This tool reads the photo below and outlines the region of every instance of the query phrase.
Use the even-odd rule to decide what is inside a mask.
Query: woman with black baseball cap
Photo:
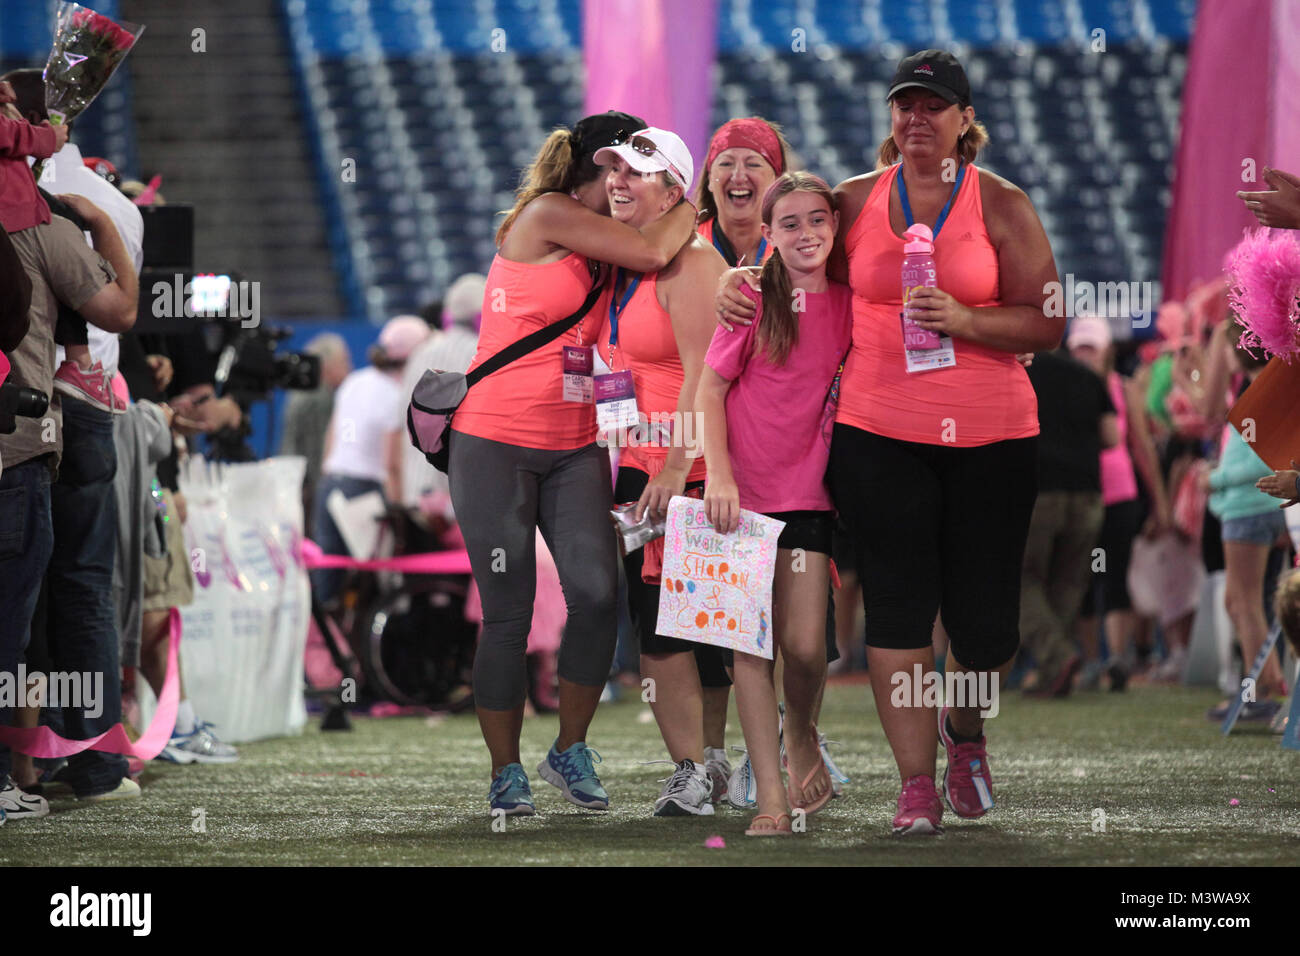
[[[978,818],[994,805],[981,712],[993,712],[984,694],[966,692],[937,713],[909,683],[934,668],[931,631],[939,613],[951,639],[949,669],[957,672],[959,689],[995,692],[1017,651],[1021,563],[1036,491],[1037,406],[1034,391],[1015,354],[1056,347],[1065,322],[1045,315],[1046,285],[1058,279],[1049,242],[1029,199],[1013,184],[972,164],[988,135],[975,118],[969,82],[958,60],[946,51],[926,50],[901,60],[890,88],[891,133],[879,148],[877,170],[845,181],[835,190],[841,217],[829,275],[853,287],[853,343],[843,373],[828,475],[834,500],[859,549],[867,628],[868,662],[878,711],[900,771],[902,790],[893,824],[896,834],[941,832],[942,805],[935,784],[937,735],[949,754],[943,794],[957,816]],[[937,289],[914,285],[907,294],[907,318],[938,338],[904,349],[902,273],[905,233],[923,223],[932,236]],[[729,319],[749,314],[737,290],[727,289],[719,303]]]
[[[482,600],[483,624],[474,665],[473,684],[478,720],[491,755],[490,809],[510,815],[532,815],[535,805],[519,753],[526,687],[526,649],[536,585],[535,534],[539,527],[552,553],[564,590],[568,615],[558,660],[560,733],[538,771],[573,803],[589,809],[608,809],[608,797],[595,772],[585,737],[610,669],[617,633],[617,551],[608,516],[613,504],[609,455],[597,442],[596,421],[590,390],[593,345],[603,317],[600,299],[573,329],[478,381],[454,414],[449,453],[449,489]],[[523,176],[516,202],[497,233],[498,251],[487,277],[478,348],[470,370],[530,333],[579,312],[594,285],[605,281],[604,263],[650,273],[667,265],[693,234],[695,211],[688,202],[640,230],[612,218],[605,188],[607,168],[592,161],[598,150],[621,143],[647,124],[639,118],[611,111],[552,132]]]

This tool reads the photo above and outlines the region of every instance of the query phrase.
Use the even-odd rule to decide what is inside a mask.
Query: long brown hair
[[[798,341],[798,322],[794,308],[794,292],[789,274],[774,243],[773,248],[763,265],[760,282],[763,292],[761,314],[755,338],[755,352],[765,352],[769,362],[783,366]],[[811,192],[822,197],[833,214],[837,208],[831,187],[819,177],[804,171],[788,172],[777,178],[764,196],[762,208],[762,222],[771,228],[774,207],[780,199],[796,191]]]
[[[534,199],[549,192],[567,192],[574,189],[577,170],[573,148],[572,134],[568,128],[560,127],[551,132],[532,161],[526,168],[516,191],[516,200],[512,209],[503,211],[507,216],[497,231],[494,242],[500,246],[520,212]]]
[[[702,223],[716,218],[718,214],[716,202],[709,187],[709,178],[710,167],[706,167],[697,186],[696,205],[699,210],[697,222]],[[785,138],[779,124],[759,117],[749,117],[767,124],[775,134],[780,144],[783,169],[790,170],[792,150]]]

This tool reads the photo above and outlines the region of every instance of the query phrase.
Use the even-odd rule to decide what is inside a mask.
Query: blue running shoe
[[[535,814],[535,808],[527,776],[522,766],[518,763],[512,763],[505,766],[494,778],[488,794],[491,811],[503,810],[505,816],[530,816]]]
[[[593,755],[596,762],[601,762],[600,754],[579,741],[563,752],[557,752],[554,742],[547,756],[538,766],[538,771],[543,779],[560,789],[571,803],[587,809],[608,810],[609,798],[594,770]]]

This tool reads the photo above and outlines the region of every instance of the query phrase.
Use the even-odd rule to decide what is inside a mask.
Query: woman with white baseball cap
[[[607,810],[610,799],[595,771],[596,751],[587,746],[587,733],[609,674],[617,636],[617,548],[608,517],[612,503],[608,449],[599,446],[592,392],[593,354],[607,288],[575,325],[556,338],[484,377],[470,390],[452,418],[448,474],[450,494],[481,598],[484,619],[472,674],[476,712],[491,761],[490,809],[493,814],[531,815],[537,811],[519,748],[527,686],[526,654],[537,584],[535,538],[539,527],[555,560],[568,611],[558,658],[559,733],[537,771],[571,803],[587,809]],[[552,131],[525,172],[515,200],[497,233],[498,252],[488,271],[479,340],[471,371],[530,334],[578,315],[609,272],[602,264],[652,271],[668,264],[693,233],[694,209],[687,203],[640,230],[612,216],[604,183],[609,170],[592,159],[602,148],[625,142],[645,121],[613,110]]]
[[[664,269],[646,274],[619,269],[598,342],[602,358],[613,372],[630,371],[638,416],[642,423],[673,422],[673,429],[641,426],[634,440],[625,440],[628,433],[612,430],[610,441],[624,444],[614,494],[616,502],[637,502],[636,515],[663,518],[673,495],[703,496],[704,460],[694,443],[693,430],[676,428],[692,414],[694,396],[715,323],[711,295],[727,263],[708,241],[697,234]],[[662,541],[658,539],[624,557],[630,615],[640,641],[642,678],[655,681],[651,706],[675,768],[654,808],[657,816],[712,814],[714,791],[705,770],[703,685],[725,687],[728,682],[716,648],[656,634]],[[649,127],[634,134],[626,143],[597,151],[594,162],[610,167],[606,185],[614,219],[639,228],[670,213],[689,192],[694,173],[691,155],[676,133]]]
[[[316,542],[326,554],[348,555],[348,548],[327,507],[328,497],[337,489],[348,500],[377,490],[388,501],[401,502],[401,466],[405,408],[400,379],[408,357],[431,333],[431,327],[418,316],[404,315],[388,320],[367,353],[371,364],[348,374],[338,388],[325,440],[321,477],[315,496],[313,526]],[[318,569],[310,572],[314,597],[324,604],[334,599],[345,575],[342,569]],[[353,555],[364,560],[372,555]]]

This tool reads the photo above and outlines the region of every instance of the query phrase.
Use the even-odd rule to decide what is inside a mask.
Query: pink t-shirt
[[[849,348],[852,323],[852,293],[848,286],[831,281],[827,292],[806,294],[803,311],[796,313],[799,323],[798,340],[783,366],[773,365],[764,353],[754,354],[754,339],[762,318],[760,297],[741,287],[760,306],[756,323],[729,332],[720,327],[715,331],[705,363],[722,377],[733,382],[725,400],[729,454],[742,508],[761,513],[801,510],[833,510],[825,480],[835,410],[828,407],[829,392],[839,365]]]

